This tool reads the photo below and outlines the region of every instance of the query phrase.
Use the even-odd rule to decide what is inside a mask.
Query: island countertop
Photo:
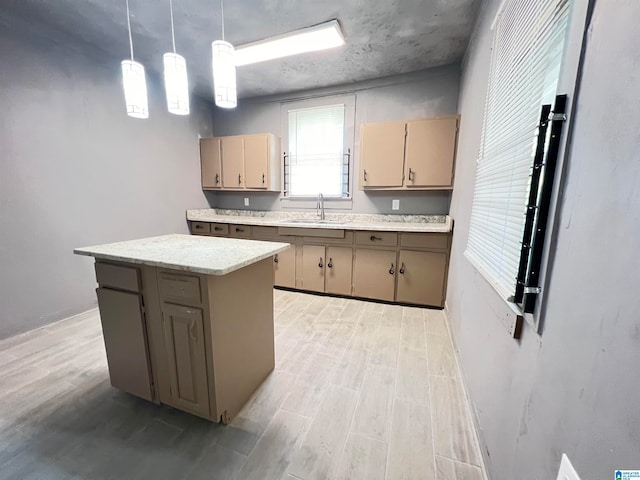
[[[86,247],[74,249],[74,253],[107,260],[126,262],[211,275],[224,275],[256,262],[270,257],[289,248],[289,243],[271,242],[225,238],[173,234],[167,235]]]

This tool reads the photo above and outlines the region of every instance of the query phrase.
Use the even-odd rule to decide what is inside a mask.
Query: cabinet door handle
[[[235,231],[238,232],[244,232],[244,229],[240,228],[235,228]]]
[[[265,174],[262,174],[262,184],[265,184]]]
[[[241,185],[241,174],[238,174],[238,184]]]
[[[366,183],[367,179],[367,173],[365,168],[363,171],[364,180]]]
[[[215,181],[216,185],[220,183],[220,177],[218,173],[216,173],[215,177]]]
[[[389,273],[390,275],[394,275],[395,271],[393,262],[392,264],[391,262],[391,268],[390,266]]]
[[[217,231],[221,231],[224,230],[220,227],[217,226],[213,228],[215,229],[213,230]]]
[[[278,255],[277,253],[274,257],[274,263],[278,263],[279,262]]]
[[[330,258],[328,263],[327,266],[328,268],[332,268],[333,267],[332,258]]]
[[[323,259],[324,258],[320,257],[318,266],[321,268],[323,268],[324,264],[323,263]]]
[[[405,273],[405,266],[403,262],[402,262],[401,266],[399,270],[400,275]]]
[[[415,171],[414,173],[410,167],[409,169],[409,175],[408,173],[409,179],[410,181],[414,181],[414,177]]]
[[[382,240],[382,238],[381,237],[377,237],[373,235],[371,236],[370,237],[370,241],[374,242],[374,241],[378,240]]]

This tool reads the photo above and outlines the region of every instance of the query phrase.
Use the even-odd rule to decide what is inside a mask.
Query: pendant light
[[[123,80],[123,84],[127,113],[130,117],[148,119],[148,106],[146,82],[144,66],[139,63],[134,61],[131,29],[130,20],[129,1],[126,0],[127,20],[129,36],[131,60],[125,60],[121,62]]]
[[[167,106],[169,112],[178,115],[189,115],[189,101],[188,82],[186,66],[186,62],[184,58],[176,53],[172,1],[173,0],[169,0],[170,6],[171,29],[172,37],[173,53],[165,53],[163,57],[164,65],[164,75]]]
[[[214,98],[216,106],[223,108],[235,108],[237,104],[236,77],[236,68],[234,56],[234,47],[228,42],[224,41],[224,21],[223,0],[221,0],[221,12],[222,40],[217,40],[212,43],[212,63],[214,87]]]

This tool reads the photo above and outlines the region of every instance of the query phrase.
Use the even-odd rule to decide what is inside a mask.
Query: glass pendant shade
[[[127,113],[130,117],[148,119],[148,105],[146,81],[144,67],[143,65],[132,60],[125,60],[121,62],[122,67],[123,83]]]
[[[188,80],[185,58],[175,53],[165,53],[163,57],[164,63],[164,77],[168,112],[179,115],[189,115],[189,101]]]
[[[236,77],[236,68],[234,56],[234,47],[226,41],[217,40],[212,43],[212,61],[214,85],[214,98],[216,106],[223,108],[235,108],[237,104]]]

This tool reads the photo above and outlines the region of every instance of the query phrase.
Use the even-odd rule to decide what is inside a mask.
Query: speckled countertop
[[[140,264],[212,275],[223,275],[264,259],[289,248],[289,244],[285,243],[211,237],[172,234],[168,235],[73,249],[74,253],[102,259]]]
[[[447,233],[452,230],[452,218],[447,215],[393,215],[371,214],[354,214],[326,212],[326,223],[319,223],[316,213],[298,212],[204,209],[195,209],[186,211],[187,220],[194,221],[266,226],[352,230],[392,231],[409,232],[424,232]]]

